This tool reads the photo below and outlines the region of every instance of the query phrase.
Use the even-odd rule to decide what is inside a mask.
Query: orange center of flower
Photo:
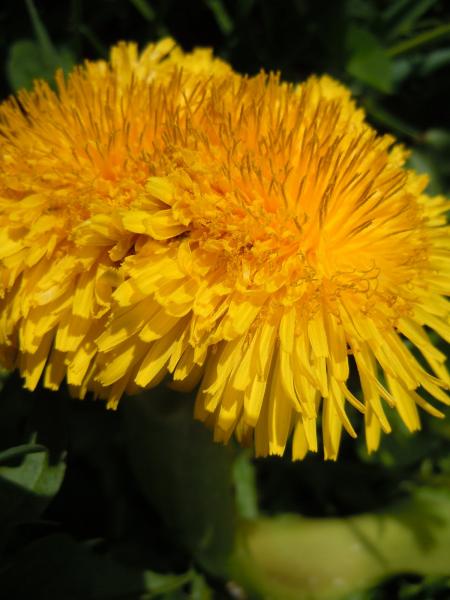
[[[220,99],[211,94],[203,111],[186,110],[176,114],[165,131],[166,141],[162,170],[174,185],[174,202],[171,210],[175,218],[188,228],[185,234],[193,247],[200,248],[226,275],[230,285],[244,293],[261,292],[270,294],[272,303],[287,305],[302,301],[302,312],[314,312],[323,296],[332,311],[336,299],[343,298],[354,307],[369,312],[380,302],[390,309],[396,305],[399,314],[406,311],[410,296],[399,288],[418,275],[427,258],[427,244],[421,233],[423,215],[412,194],[412,188],[418,186],[417,178],[411,183],[398,158],[390,156],[391,138],[379,138],[366,126],[354,125],[335,99],[317,101],[314,111],[313,84],[305,85],[301,92],[263,77],[223,90]],[[233,107],[223,106],[223,94]],[[189,102],[197,107],[195,95]]]

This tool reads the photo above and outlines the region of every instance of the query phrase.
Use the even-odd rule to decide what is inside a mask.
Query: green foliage
[[[7,71],[10,84],[13,90],[17,90],[21,88],[31,88],[34,80],[38,78],[51,80],[57,68],[61,68],[66,72],[70,71],[74,64],[74,57],[70,50],[63,48],[48,55],[44,52],[38,42],[25,39],[19,40],[12,45],[7,66]]]
[[[129,448],[125,441],[133,422],[133,407],[127,407],[126,425],[119,413],[107,413],[101,405],[88,404],[84,407],[64,395],[39,392],[34,406],[33,395],[22,390],[18,378],[7,379],[0,403],[0,441],[7,441],[6,431],[19,442],[30,436],[33,441],[4,449],[0,453],[0,588],[7,598],[12,600],[32,597],[41,600],[88,600],[112,598],[150,598],[211,600],[210,588],[204,577],[195,571],[183,548],[177,549],[178,539],[173,547],[164,540],[169,537],[168,530],[154,531],[160,514],[164,517],[162,496],[160,513],[154,514],[145,497],[147,484],[142,483],[142,492],[135,487],[127,456]],[[187,541],[198,540],[209,526],[211,514],[225,515],[224,503],[229,501],[230,511],[234,510],[230,478],[222,480],[223,471],[215,471],[215,452],[223,453],[224,471],[231,472],[230,453],[222,447],[214,445],[198,424],[200,439],[192,438],[203,463],[198,469],[200,486],[185,487],[183,482],[188,482],[188,472],[181,474],[175,508],[183,515],[178,521],[187,533]],[[205,511],[201,532],[194,513],[188,510],[194,501]],[[154,427],[161,423],[161,416],[155,408],[143,426]],[[232,523],[217,520],[226,541],[233,535]],[[67,466],[66,435],[61,430],[62,421],[73,437]],[[214,468],[212,482],[205,486],[200,479],[208,465]],[[208,549],[222,545],[221,533],[215,531]],[[216,506],[208,507],[206,501],[226,490],[228,497],[215,497]],[[204,458],[204,449],[213,456],[210,462]],[[167,468],[167,463],[157,463],[156,469]],[[215,480],[220,489],[210,490]],[[66,526],[61,531],[61,520]]]
[[[378,39],[369,31],[369,30],[356,27],[349,28],[346,39],[348,50],[350,56],[347,65],[347,72],[358,80],[382,92],[389,93],[393,90],[393,77],[391,60]]]
[[[219,574],[226,572],[225,563],[234,545],[235,509],[232,485],[232,448],[212,443],[211,434],[199,423],[192,419],[193,405],[185,396],[161,390],[150,399],[146,395],[130,398],[123,406],[127,433],[127,447],[130,453],[133,470],[148,501],[154,506],[183,546],[203,565],[212,573]]]
[[[13,561],[8,561],[0,574],[0,585],[5,598],[27,598],[32,597],[36,600],[44,600],[60,598],[67,600],[89,600],[109,598],[160,598],[180,589],[191,581],[193,576],[191,572],[179,575],[163,575],[147,571],[140,571],[122,565],[114,559],[97,553],[85,544],[81,544],[65,534],[56,533],[33,541],[15,555]]]
[[[51,80],[57,68],[61,68],[66,72],[70,71],[76,61],[72,51],[64,47],[56,49],[52,43],[45,27],[41,20],[32,0],[26,1],[36,40],[21,39],[14,42],[10,48],[8,61],[6,66],[9,82],[13,90],[32,87],[33,80],[39,78]]]
[[[257,489],[254,466],[251,459],[251,451],[241,451],[234,462],[233,467],[233,481],[235,486],[236,502],[236,507],[240,517],[250,519],[255,519],[258,515],[258,506]]]
[[[231,19],[225,6],[223,0],[204,0],[205,3],[214,15],[216,22],[222,33],[226,36],[230,35],[233,32],[234,26],[233,20]]]
[[[87,558],[82,548],[65,535],[53,534],[30,543],[23,549],[14,555],[14,561],[9,561],[3,569],[1,576],[2,590],[13,597],[27,597],[27,593],[33,596],[33,591],[36,590],[39,598],[50,597],[55,597],[57,589],[63,597],[76,598],[89,593],[90,582],[86,583],[80,575],[84,571],[82,563]]]
[[[48,451],[41,445],[30,444],[4,450],[0,456],[1,467],[0,465],[0,527],[5,528],[21,521],[38,517],[58,491],[62,483],[65,471],[65,464],[63,456],[54,464],[50,464]],[[20,464],[13,466],[7,466],[3,463],[19,458]]]

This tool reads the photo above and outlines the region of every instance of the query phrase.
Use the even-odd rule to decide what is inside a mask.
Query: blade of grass
[[[234,28],[234,24],[223,3],[222,0],[204,0],[205,4],[206,4],[213,14],[218,25],[223,34],[227,36],[232,32]]]
[[[154,22],[156,18],[156,15],[154,10],[150,4],[147,0],[130,0],[130,2],[141,15],[145,19],[150,22]]]
[[[389,112],[371,97],[363,98],[363,105],[368,115],[380,124],[385,126],[389,129],[402,135],[415,140],[418,138],[420,132],[398,117]]]
[[[410,0],[397,0],[397,2],[393,2],[389,4],[382,14],[382,18],[385,22],[394,18],[406,7],[410,4]]]
[[[96,51],[101,58],[108,58],[108,52],[104,45],[100,41],[90,29],[90,28],[83,24],[80,24],[79,31],[87,40]]]
[[[386,50],[388,56],[393,57],[400,55],[422,46],[443,37],[450,35],[450,23],[446,23],[428,31],[422,33],[414,37],[399,43],[391,47]]]
[[[26,0],[26,5],[32,24],[36,38],[41,50],[42,54],[46,61],[50,63],[55,60],[56,52],[49,36],[32,0]]]
[[[420,0],[415,2],[407,4],[405,12],[393,26],[389,34],[391,39],[403,34],[410,32],[419,19],[435,4],[437,0]]]

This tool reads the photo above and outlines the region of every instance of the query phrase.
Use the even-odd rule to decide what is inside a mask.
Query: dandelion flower
[[[185,54],[167,39],[138,54],[135,46],[122,44],[112,50],[110,62],[86,63],[65,80],[59,74],[55,93],[43,82],[0,107],[0,247],[2,299],[0,323],[0,343],[4,363],[18,367],[30,390],[42,379],[45,386],[56,390],[65,377],[73,393],[81,398],[90,390],[114,407],[122,395],[153,387],[167,377],[181,389],[199,385],[194,415],[214,427],[215,440],[226,442],[234,432],[243,443],[254,441],[257,455],[283,454],[291,433],[294,460],[318,449],[317,423],[320,419],[325,458],[337,458],[342,430],[357,436],[346,410],[350,404],[363,414],[368,451],[377,449],[381,431],[390,432],[385,406],[394,407],[410,431],[420,428],[418,406],[436,416],[443,416],[423,395],[448,404],[445,356],[430,342],[430,330],[449,340],[449,238],[445,215],[450,202],[424,194],[427,178],[403,167],[408,153],[389,136],[376,135],[344,87],[326,76],[295,86],[281,82],[275,74],[244,78],[203,49]]]

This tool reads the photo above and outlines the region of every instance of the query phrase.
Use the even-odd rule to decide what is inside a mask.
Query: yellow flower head
[[[318,448],[316,425],[320,417],[325,458],[337,458],[342,428],[356,435],[345,408],[348,403],[364,414],[368,450],[377,449],[381,431],[390,432],[383,405],[395,407],[410,431],[420,428],[418,405],[437,417],[442,414],[424,399],[424,392],[447,404],[445,390],[449,383],[443,354],[430,343],[429,330],[449,340],[449,237],[445,217],[449,202],[425,195],[426,178],[404,168],[405,151],[367,125],[344,87],[327,77],[313,77],[298,87],[282,83],[275,74],[244,78],[203,49],[186,55],[168,39],[138,53],[134,44],[113,47],[110,62],[87,63],[65,79],[58,74],[56,93],[43,82],[0,105],[0,346],[3,362],[18,368],[30,390],[42,379],[46,387],[56,390],[64,378],[79,398],[91,391],[114,407],[122,395],[158,385],[168,374],[176,386],[191,387],[200,382],[195,416],[212,424],[217,441],[227,441],[233,432],[245,443],[254,438],[257,455],[283,454],[290,432],[294,459]]]

